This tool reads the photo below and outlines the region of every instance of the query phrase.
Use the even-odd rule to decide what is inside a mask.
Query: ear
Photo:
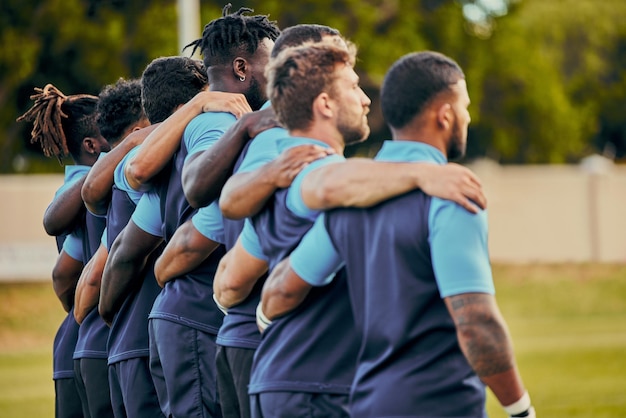
[[[238,57],[233,60],[233,71],[235,76],[241,81],[245,81],[246,77],[247,79],[247,74],[248,64],[246,59],[241,57]]]
[[[331,98],[326,92],[322,92],[317,96],[313,102],[313,112],[314,118],[317,114],[323,118],[332,118],[335,112],[335,104]]]
[[[92,155],[97,154],[99,151],[99,147],[98,143],[94,138],[90,137],[85,137],[82,142],[83,148],[87,154]]]
[[[446,130],[450,129],[453,123],[453,113],[451,105],[448,103],[443,103],[438,109],[436,115],[437,120],[437,124],[441,129]]]

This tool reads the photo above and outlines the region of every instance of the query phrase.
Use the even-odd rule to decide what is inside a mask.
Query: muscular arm
[[[145,267],[148,257],[155,248],[162,242],[162,238],[146,233],[135,225],[132,219],[113,242],[104,270],[102,277],[99,305],[99,313],[107,324],[111,324],[114,316],[119,310],[126,296],[134,287],[139,285],[142,278],[142,272]]]
[[[101,279],[105,263],[106,263],[108,252],[104,244],[100,246],[94,255],[86,265],[80,277],[76,288],[74,316],[77,321],[80,325],[89,312],[97,305],[100,292]]]
[[[214,111],[230,112],[238,118],[251,110],[244,96],[240,94],[206,91],[202,91],[175,112],[147,137],[141,149],[134,158],[130,160],[125,169],[125,174],[130,185],[136,190],[140,190],[141,186],[150,182],[153,177],[161,171],[172,157],[178,148],[185,128],[194,117],[203,112]]]
[[[216,300],[224,307],[229,308],[242,302],[248,297],[258,279],[267,271],[268,267],[267,263],[263,260],[258,259],[247,252],[242,245],[239,239],[234,247],[221,259],[214,280],[214,292]]]
[[[467,293],[444,298],[445,303],[456,325],[459,344],[470,365],[481,379],[492,391],[502,405],[509,405],[521,398],[525,391],[522,381],[515,362],[512,344],[505,322],[500,312],[493,295],[481,293]]]
[[[82,187],[81,194],[87,208],[93,213],[101,215],[106,213],[110,199],[114,178],[114,171],[118,164],[128,152],[136,146],[142,143],[149,133],[156,129],[158,125],[152,125],[132,133],[128,136],[115,148],[97,161],[91,169]]]
[[[82,261],[77,260],[68,255],[63,249],[58,257],[52,273],[52,280],[53,288],[65,311],[68,313],[74,304],[74,297],[77,283],[83,269],[83,265]]]
[[[286,258],[276,265],[272,272],[266,281],[262,291],[262,311],[268,319],[272,320],[285,314],[291,311],[301,304],[313,286],[300,278],[291,268],[289,258]]]
[[[178,228],[160,256],[155,263],[155,274],[158,284],[162,287],[169,281],[179,276],[192,270],[202,263],[220,244],[205,237],[194,226],[190,219]]]
[[[311,162],[335,152],[330,149],[321,147],[317,145],[302,145],[287,150],[274,160],[251,172],[234,174],[225,184],[219,202],[223,214],[226,218],[235,219],[241,219],[252,216],[261,210],[267,201],[277,189],[289,186],[297,174]]]
[[[78,221],[82,218],[85,208],[81,195],[81,190],[85,181],[86,176],[76,182],[56,197],[47,208],[44,214],[43,223],[46,233],[51,236],[59,236],[71,232]]]
[[[182,182],[185,195],[192,207],[200,208],[207,205],[218,197],[225,183],[232,172],[235,163],[241,151],[247,142],[262,131],[277,126],[272,108],[269,108],[243,115],[213,146],[206,150],[190,157],[189,161],[185,163],[182,174]]]
[[[395,196],[420,188],[427,194],[456,202],[470,212],[475,213],[481,208],[486,208],[486,200],[478,177],[468,169],[457,164],[440,165],[424,163],[381,162],[362,158],[350,158],[346,162],[326,165],[311,172],[303,181],[301,190],[304,202],[311,209],[323,210],[335,207],[369,207]]]

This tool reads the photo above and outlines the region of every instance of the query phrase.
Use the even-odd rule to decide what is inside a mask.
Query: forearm
[[[155,263],[155,275],[159,286],[164,287],[165,283],[194,269],[204,261],[208,255],[199,251],[190,252],[182,250],[180,247],[173,248],[168,246]]]
[[[71,232],[78,221],[80,220],[84,210],[84,203],[82,199],[81,192],[86,177],[83,177],[53,200],[44,213],[43,223],[46,233],[51,236],[59,236]]]
[[[221,191],[232,172],[235,163],[241,151],[249,139],[246,128],[243,123],[238,122],[232,127],[212,146],[184,165],[182,176],[182,184],[185,195],[191,206],[197,208],[206,206],[219,197]]]
[[[95,285],[92,283],[86,283],[79,292],[77,291],[75,300],[74,311],[75,320],[80,324],[91,311],[97,306],[100,292],[100,287]]]
[[[267,201],[273,194],[278,189],[270,171],[269,163],[255,171],[235,174],[227,181],[222,191],[219,202],[220,208],[224,217],[231,219],[241,219],[253,216],[261,210]]]
[[[509,405],[518,400],[524,393],[524,387],[516,366],[512,342],[503,318],[491,298],[478,294],[473,295],[468,294],[452,302],[452,306],[457,306],[462,313],[456,317],[457,334],[460,346],[469,364],[479,377],[492,391],[502,405]]]
[[[106,214],[111,194],[111,190],[114,182],[114,172],[117,166],[127,153],[136,146],[142,143],[145,137],[157,127],[153,125],[131,134],[116,147],[111,151],[97,161],[91,169],[82,188],[82,197],[87,207],[92,213],[99,214]]]
[[[312,286],[305,282],[295,274],[291,268],[288,259],[285,259],[275,267],[270,276],[265,282],[262,293],[262,310],[266,317],[271,320],[286,314],[292,311],[302,303],[310,291]]]
[[[112,259],[107,264],[103,273],[98,304],[99,314],[107,324],[111,324],[115,315],[119,310],[127,296],[140,282],[142,278],[141,274],[146,264],[148,257],[133,260],[125,259],[127,260],[114,259],[117,257],[111,257]]]
[[[321,210],[337,207],[369,207],[395,196],[411,191],[418,187],[417,166],[420,164],[408,163],[397,163],[377,162],[369,159],[353,158],[343,163],[330,164],[312,171],[304,179],[302,185],[302,196],[305,203],[309,208]]]

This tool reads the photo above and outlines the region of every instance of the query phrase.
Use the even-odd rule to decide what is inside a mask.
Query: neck
[[[306,129],[296,129],[290,131],[290,135],[296,137],[304,137],[314,139],[324,143],[335,150],[338,154],[343,155],[345,147],[342,137],[336,130],[317,125],[319,126],[312,126]]]
[[[444,139],[436,132],[432,132],[426,129],[401,129],[397,130],[392,128],[391,131],[393,140],[410,141],[423,143],[431,146],[437,149],[447,158],[447,150]]]

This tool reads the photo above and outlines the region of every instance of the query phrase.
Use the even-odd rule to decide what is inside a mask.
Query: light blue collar
[[[303,137],[289,137],[287,138],[279,139],[277,143],[277,147],[279,152],[281,153],[288,149],[298,146],[303,145],[311,144],[320,146],[326,148],[330,148],[329,145],[321,141],[315,139]]]
[[[447,160],[443,153],[434,147],[423,142],[396,140],[386,140],[383,144],[375,159],[382,161],[407,162],[433,162],[439,164],[446,164]]]

